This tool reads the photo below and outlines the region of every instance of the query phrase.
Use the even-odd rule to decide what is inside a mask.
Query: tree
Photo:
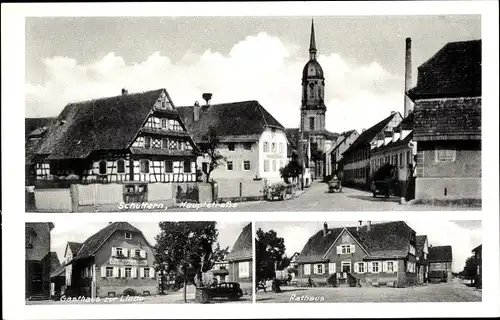
[[[285,269],[290,263],[289,259],[286,259],[285,253],[286,247],[285,248],[284,238],[278,237],[276,232],[272,230],[265,232],[260,228],[256,231],[256,280],[259,281],[267,279],[275,279],[276,275],[275,271]]]
[[[208,166],[201,168],[206,175],[206,181],[208,184],[212,171],[214,170],[220,165],[225,162],[225,158],[220,153],[218,149],[220,144],[220,140],[216,128],[210,127],[208,132],[202,137],[202,141],[199,145],[200,151],[203,156],[209,159]]]
[[[303,167],[298,158],[297,152],[295,150],[292,154],[292,158],[290,162],[282,168],[279,169],[280,175],[284,182],[288,184],[290,183],[290,179],[294,179],[299,177],[303,172]]]
[[[194,281],[196,277],[201,281],[201,274],[211,269],[215,261],[214,259],[220,256],[224,252],[217,246],[213,247],[217,243],[218,232],[216,228],[216,222],[205,222],[159,222],[160,232],[155,238],[157,243],[155,247],[155,259],[158,264],[164,266],[167,272],[178,272],[182,274],[184,278],[184,301],[187,302],[186,297],[186,288],[188,281]]]
[[[467,279],[471,280],[471,284],[472,283],[476,276],[477,264],[475,259],[474,256],[473,256],[466,258],[466,262],[463,271],[461,272],[463,276]]]

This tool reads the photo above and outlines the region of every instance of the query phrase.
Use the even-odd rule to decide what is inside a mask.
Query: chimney
[[[366,129],[364,127],[361,132],[363,133]]]
[[[123,95],[127,95],[128,94],[128,90],[124,88],[122,88],[121,93]]]
[[[206,106],[210,106],[210,101],[212,97],[212,93],[203,93],[202,96],[203,98],[206,102]]]
[[[406,118],[412,109],[413,109],[411,100],[410,99],[406,94],[411,88],[412,82],[412,71],[411,48],[411,38],[406,38],[405,61],[405,78],[404,111],[404,118]]]
[[[325,221],[323,228],[323,236],[326,237],[328,230],[328,226],[326,222]]]
[[[396,111],[391,111],[390,115],[391,114],[392,115],[396,114]]]
[[[371,229],[371,221],[367,221],[366,228],[367,226],[367,231],[370,231]]]
[[[193,122],[199,121],[201,108],[198,101],[195,101],[193,109]]]
[[[359,220],[358,223],[359,223],[356,228],[356,231],[360,231],[359,230],[362,225],[362,220]]]

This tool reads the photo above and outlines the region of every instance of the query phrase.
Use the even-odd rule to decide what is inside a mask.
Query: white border
[[[3,213],[2,254],[5,261],[12,261],[3,269],[3,306],[4,318],[9,319],[29,318],[52,319],[56,317],[96,319],[111,318],[173,318],[294,317],[396,317],[400,316],[429,317],[466,317],[499,316],[499,215],[498,196],[499,192],[498,149],[498,3],[494,1],[426,2],[349,2],[231,3],[169,3],[39,4],[2,4],[2,145]],[[257,213],[245,212],[231,214],[224,212],[207,214],[202,212],[184,213],[110,213],[88,214],[25,214],[23,188],[24,159],[23,136],[25,66],[24,57],[24,16],[274,16],[407,15],[420,15],[424,14],[482,14],[483,72],[483,206],[482,211],[462,212],[367,212],[348,213],[349,220],[363,220],[376,218],[380,220],[396,220],[427,219],[431,224],[438,220],[462,220],[483,219],[484,278],[483,303],[439,303],[317,304],[307,306],[299,303],[284,306],[275,304],[185,305],[136,305],[114,306],[95,305],[91,307],[79,305],[49,306],[24,306],[24,287],[20,279],[24,276],[23,221],[57,221],[70,218],[75,223],[86,220],[105,221],[128,220],[155,221],[159,219],[180,220],[224,220],[228,221],[259,220],[267,221],[302,220],[330,221],[334,219],[346,220],[346,214],[321,212],[313,213],[261,212]]]

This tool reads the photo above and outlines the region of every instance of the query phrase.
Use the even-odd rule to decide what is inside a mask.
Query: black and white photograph
[[[101,223],[89,222],[77,224],[61,222],[27,222],[25,226],[26,246],[26,282],[25,297],[27,305],[52,304],[111,304],[144,303],[148,304],[165,303],[251,303],[253,291],[252,284],[253,266],[252,243],[252,224],[248,222],[191,221],[187,222],[117,222]]]
[[[475,302],[482,301],[482,230],[481,221],[466,220],[429,223],[424,221],[397,221],[295,222],[256,222],[256,303],[312,303],[379,302]]]
[[[27,17],[25,23],[26,80],[25,85],[25,207],[27,212],[196,211],[307,211],[480,210],[482,195],[481,145],[482,53],[480,15],[321,16],[128,17]]]

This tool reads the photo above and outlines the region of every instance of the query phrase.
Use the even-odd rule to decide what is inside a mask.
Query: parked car
[[[387,198],[389,197],[392,189],[395,183],[397,183],[395,177],[395,167],[390,164],[386,164],[377,169],[372,176],[371,190],[374,198],[378,195],[383,195]]]
[[[227,298],[231,300],[236,300],[240,299],[243,295],[243,292],[241,288],[240,289],[240,284],[236,282],[226,282],[224,283],[220,283],[210,289],[212,296],[212,298]]]

